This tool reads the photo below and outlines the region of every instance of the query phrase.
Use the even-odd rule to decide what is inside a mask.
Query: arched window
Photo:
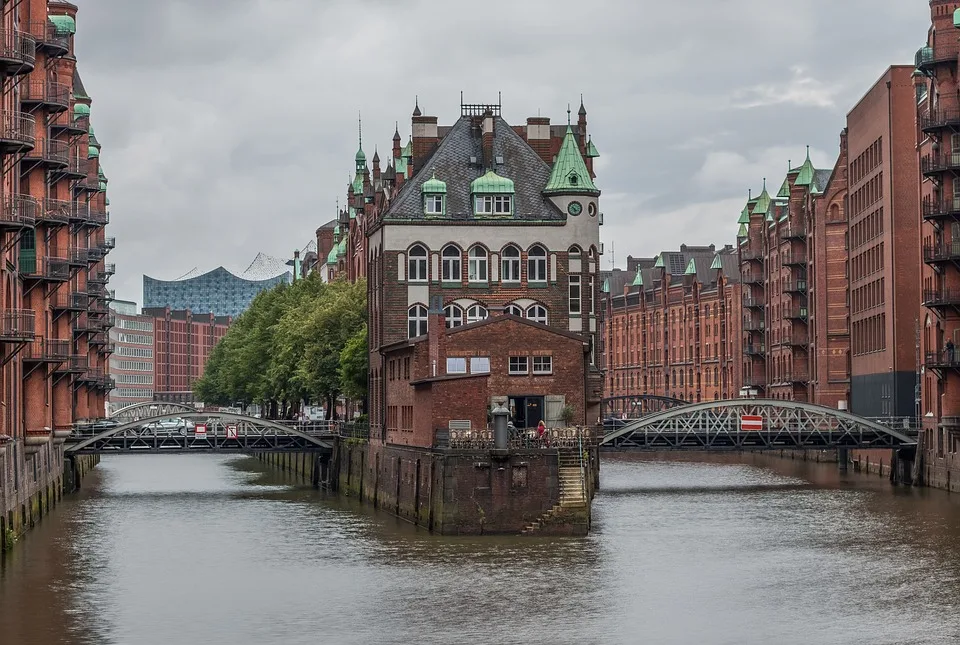
[[[471,282],[487,282],[488,278],[488,256],[485,248],[478,246],[473,246],[469,251],[468,274],[468,280]]]
[[[568,252],[568,256],[572,259],[580,259],[582,252],[579,246],[574,245],[569,248]]]
[[[541,245],[534,245],[528,252],[528,282],[547,282],[547,251]]]
[[[527,309],[526,318],[534,322],[537,322],[545,325],[548,324],[548,314],[546,308],[541,305],[533,305]]]
[[[511,315],[519,317],[523,317],[523,311],[518,305],[514,304],[505,305],[504,314]]]
[[[462,262],[460,249],[453,245],[449,245],[444,247],[441,254],[442,258],[442,281],[447,282],[460,282],[462,278]]]
[[[446,328],[450,329],[458,327],[464,324],[464,311],[459,305],[451,304],[444,309],[446,324]]]
[[[481,305],[473,305],[467,309],[466,316],[466,320],[467,324],[478,322],[484,320],[488,317],[488,312],[486,308]]]
[[[519,249],[513,245],[509,245],[503,249],[502,256],[502,270],[501,281],[506,282],[520,282],[520,262],[521,254]]]
[[[428,334],[427,333],[428,314],[427,309],[424,305],[418,304],[409,308],[408,313],[408,338],[414,338]]]
[[[428,254],[426,248],[419,244],[414,246],[409,251],[408,258],[408,280],[411,282],[424,282],[428,281]]]

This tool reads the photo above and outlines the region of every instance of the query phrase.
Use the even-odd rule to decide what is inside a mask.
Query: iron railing
[[[779,229],[779,236],[781,240],[796,239],[801,239],[806,238],[807,234],[806,227],[801,223],[791,223]]]
[[[43,207],[41,211],[40,221],[53,224],[66,224],[70,222],[71,214],[76,208],[75,202],[50,198],[46,198],[43,203]]]
[[[20,258],[19,267],[20,273],[24,276],[34,278],[44,279],[52,281],[65,281],[69,280],[71,271],[69,262],[65,258],[45,257],[38,258],[34,255],[27,255],[21,254]]]
[[[763,255],[762,251],[753,248],[747,247],[741,247],[740,252],[740,256],[743,261],[759,260],[763,258]]]
[[[762,273],[749,272],[741,274],[741,282],[745,284],[762,284],[764,281],[764,277]]]
[[[34,198],[26,195],[6,195],[0,201],[0,227],[17,229],[35,227],[38,210],[38,203]]]
[[[953,241],[949,242],[932,243],[928,242],[923,245],[923,257],[925,263],[930,263],[956,260],[960,259],[960,242]]]
[[[43,337],[38,337],[28,346],[25,358],[32,361],[43,361],[56,362],[68,360],[71,355],[71,349],[69,341],[54,339],[47,339]]]
[[[925,353],[924,366],[928,368],[943,368],[960,369],[960,349],[954,348],[945,350],[938,352],[929,352]]]
[[[35,39],[37,44],[37,48],[44,47],[48,48],[54,56],[61,55],[69,52],[70,40],[70,33],[68,32],[59,30],[49,19],[44,21],[36,21],[29,23],[29,31]]]
[[[924,219],[930,220],[945,217],[960,217],[960,197],[956,197],[943,199],[935,199],[928,197],[922,201],[922,214]]]
[[[744,354],[750,356],[764,356],[766,353],[765,344],[745,344],[744,347]]]
[[[59,113],[56,117],[50,124],[52,128],[77,133],[89,132],[90,122],[88,115],[75,116],[70,110]]]
[[[761,332],[765,330],[765,320],[761,318],[758,320],[750,318],[745,318],[743,321],[743,330],[750,332]]]
[[[20,342],[34,338],[35,334],[35,313],[31,310],[5,309],[0,312],[0,341],[7,342]]]
[[[941,153],[931,153],[921,158],[921,171],[925,174],[933,174],[948,170],[954,170],[960,168],[960,153],[950,152],[943,152]]]
[[[69,249],[69,261],[72,266],[86,266],[89,258],[89,250],[86,248],[78,248],[74,247]]]
[[[40,103],[48,106],[66,109],[69,107],[70,97],[70,88],[65,84],[57,82],[44,80],[31,80],[21,84],[21,101],[27,103]]]
[[[785,376],[786,381],[794,383],[805,383],[809,381],[809,371],[801,368],[793,368],[786,371]]]
[[[36,39],[28,33],[14,29],[0,29],[0,63],[17,68],[18,73],[27,73],[34,68],[36,57]]]
[[[766,305],[762,299],[747,296],[743,298],[742,303],[744,308],[762,308]]]
[[[92,225],[103,226],[109,223],[109,215],[107,211],[98,207],[91,206],[88,211],[87,222]]]
[[[785,254],[782,259],[782,263],[786,266],[804,266],[808,264],[806,254],[795,252],[790,252],[792,253]]]
[[[785,290],[786,293],[798,293],[802,294],[807,293],[808,288],[807,285],[807,281],[804,279],[787,282]]]
[[[929,69],[938,64],[945,63],[952,63],[956,64],[958,55],[958,48],[955,39],[954,42],[937,43],[933,46],[925,46],[920,48],[915,55],[915,67],[922,70]]]
[[[801,320],[806,321],[808,318],[808,308],[805,306],[798,306],[787,309],[785,318],[793,320]]]
[[[34,148],[37,139],[35,135],[36,123],[34,117],[20,111],[1,110],[0,115],[0,144],[13,148],[24,149]]]
[[[960,125],[960,110],[953,109],[951,110],[935,110],[928,114],[919,116],[920,126],[923,131],[929,131],[951,126],[956,126]]]
[[[89,306],[90,300],[88,294],[79,292],[68,292],[66,293],[57,293],[53,303],[54,307],[58,309],[72,311],[83,311]]]
[[[945,306],[955,306],[960,305],[960,289],[925,289],[923,292],[923,305],[928,307]]]
[[[787,335],[784,339],[784,344],[796,347],[806,347],[809,343],[809,335],[806,333],[797,331]]]

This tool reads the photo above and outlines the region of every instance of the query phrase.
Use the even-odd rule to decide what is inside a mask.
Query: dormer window
[[[425,215],[432,215],[436,216],[445,214],[445,199],[447,190],[445,182],[438,180],[434,174],[433,178],[427,181],[422,185],[421,190],[423,197]]]
[[[479,216],[508,216],[514,214],[513,201],[515,191],[512,179],[500,176],[491,170],[471,183],[471,191],[474,201],[474,215]]]
[[[478,215],[509,215],[513,212],[512,205],[512,195],[477,195],[475,198],[475,213]]]

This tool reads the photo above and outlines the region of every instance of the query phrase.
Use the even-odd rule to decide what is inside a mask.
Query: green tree
[[[342,392],[351,399],[365,401],[367,396],[368,388],[369,359],[367,331],[367,327],[365,323],[347,342],[340,355],[340,383]],[[366,405],[363,410],[366,412]]]

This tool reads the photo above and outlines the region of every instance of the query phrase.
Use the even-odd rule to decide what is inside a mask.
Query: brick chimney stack
[[[495,123],[492,111],[488,109],[484,114],[482,120],[482,147],[484,168],[488,170],[494,169],[493,145],[494,137]]]
[[[550,121],[549,117],[528,117],[527,122],[526,134],[528,144],[541,158],[545,162],[552,165]]]
[[[443,309],[443,300],[441,296],[431,296],[428,314],[428,347],[430,363],[430,377],[443,376],[446,368],[445,353],[445,315]]]
[[[413,157],[412,162],[408,168],[408,178],[413,176],[415,172],[419,170],[422,163],[429,155],[438,142],[438,118],[434,116],[423,116],[417,102],[412,119],[412,151]]]

